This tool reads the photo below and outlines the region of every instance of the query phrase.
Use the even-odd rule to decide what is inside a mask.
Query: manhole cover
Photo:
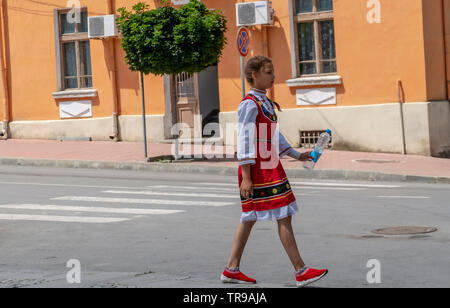
[[[429,233],[437,231],[437,228],[429,227],[404,226],[399,226],[401,227],[392,227],[376,229],[371,231],[371,232],[376,234],[395,235],[401,235],[418,234]]]
[[[364,163],[400,163],[401,161],[396,160],[378,159],[357,159],[353,161],[355,162]]]

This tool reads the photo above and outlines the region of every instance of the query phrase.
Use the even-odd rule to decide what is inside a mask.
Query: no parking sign
[[[240,55],[241,77],[242,98],[244,98],[246,94],[245,91],[244,67],[244,57],[246,57],[248,53],[249,49],[249,34],[248,30],[244,27],[242,27],[238,29],[237,36],[237,48]]]
[[[242,57],[246,57],[248,53],[249,47],[249,34],[248,30],[244,27],[240,27],[237,34],[237,47],[239,52]]]

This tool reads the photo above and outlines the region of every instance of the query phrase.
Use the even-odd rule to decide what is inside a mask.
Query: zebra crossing
[[[157,215],[174,215],[187,212],[191,207],[225,207],[240,204],[239,193],[237,183],[223,182],[210,183],[202,182],[193,182],[180,185],[152,185],[142,188],[105,186],[97,185],[75,185],[48,183],[25,183],[3,182],[4,184],[17,185],[50,186],[68,188],[78,188],[82,187],[96,189],[95,196],[89,195],[59,195],[49,196],[44,204],[38,203],[14,204],[0,204],[0,220],[38,221],[55,222],[96,223],[116,223],[133,220],[139,217]],[[313,195],[328,190],[359,191],[372,188],[396,188],[402,186],[396,185],[356,184],[346,183],[323,183],[301,182],[291,181],[296,196]]]
[[[95,196],[91,195],[63,195],[49,196],[45,203],[7,204],[0,203],[0,221],[5,220],[60,222],[89,223],[117,223],[131,220],[139,217],[157,215],[172,215],[187,212],[189,207],[224,207],[239,204],[238,189],[230,187],[210,193],[200,184],[185,186],[153,185],[138,189],[131,187],[118,186],[120,187],[93,185],[74,185],[50,183],[38,183],[2,182],[3,185],[21,185],[82,188],[92,188],[96,190]],[[199,194],[199,190],[207,192]],[[176,209],[169,208],[174,206]],[[48,214],[55,213],[55,215]]]

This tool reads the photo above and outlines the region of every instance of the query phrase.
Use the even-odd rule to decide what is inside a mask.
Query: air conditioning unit
[[[118,36],[118,32],[116,24],[116,15],[104,15],[102,16],[96,16],[88,18],[88,37],[92,39],[98,39],[109,38]]]
[[[258,1],[254,2],[236,3],[236,14],[237,26],[263,25],[273,25],[274,19],[274,12],[271,1]]]

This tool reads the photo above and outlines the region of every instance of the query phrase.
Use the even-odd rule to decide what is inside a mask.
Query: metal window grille
[[[325,130],[316,130],[314,131],[299,131],[300,139],[299,146],[303,148],[310,148],[310,149],[314,148],[317,142],[319,137]],[[330,138],[330,141],[327,147],[327,148],[331,148],[332,142],[332,138]]]
[[[177,98],[184,97],[195,97],[195,93],[194,76],[188,73],[184,72],[175,76],[176,88],[176,96]]]

